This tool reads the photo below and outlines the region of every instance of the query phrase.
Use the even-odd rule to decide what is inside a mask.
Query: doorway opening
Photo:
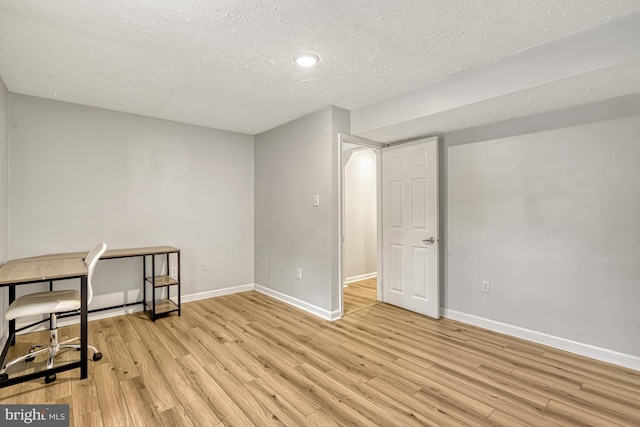
[[[345,162],[343,166],[343,234],[344,238],[343,247],[343,297],[344,315],[378,303],[378,255],[378,222],[377,173],[378,173],[376,152],[371,148],[359,146],[351,147],[347,146],[344,158]]]
[[[390,144],[380,143],[349,135],[339,134],[340,160],[340,222],[339,266],[341,282],[339,297],[340,316],[383,302],[438,319],[440,314],[439,295],[439,207],[438,164],[440,160],[437,137],[419,138]]]
[[[382,301],[381,222],[380,202],[381,198],[381,149],[387,145],[352,136],[340,134],[341,184],[341,270],[342,288],[340,294],[341,315],[349,314]]]

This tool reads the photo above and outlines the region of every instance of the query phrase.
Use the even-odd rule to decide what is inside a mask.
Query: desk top
[[[170,246],[157,246],[155,247],[131,248],[107,250],[100,259],[120,258],[125,257],[130,257],[148,255],[155,255],[180,252],[180,249]]]
[[[180,249],[169,246],[157,246],[153,247],[130,248],[107,250],[99,259],[109,259],[131,257],[147,255],[153,255],[180,252]],[[7,261],[5,265],[17,263],[51,260],[70,259],[77,258],[84,259],[88,252],[76,252],[72,253],[51,254],[25,258],[11,260]]]
[[[30,283],[41,281],[54,280],[83,276],[87,276],[87,268],[82,259],[83,258],[67,258],[65,259],[54,259],[31,261],[8,263],[0,267],[0,286],[13,284]]]

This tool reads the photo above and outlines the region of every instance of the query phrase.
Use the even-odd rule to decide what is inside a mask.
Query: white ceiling
[[[82,0],[0,0],[0,74],[10,92],[25,94],[249,134],[258,133],[330,104],[353,110],[421,88],[529,48],[611,20],[640,9],[639,0],[547,0],[525,1],[501,0],[470,1],[432,0],[383,1],[361,0],[284,0],[280,1],[234,0],[211,1],[199,0]],[[321,62],[313,69],[301,69],[291,60],[295,53],[308,50],[320,54]],[[563,98],[562,89],[548,88],[543,96]],[[567,84],[572,93],[581,91],[576,85]]]

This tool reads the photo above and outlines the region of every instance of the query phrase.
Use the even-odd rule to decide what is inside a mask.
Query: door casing
[[[376,154],[377,212],[377,270],[378,275],[377,298],[379,301],[383,301],[383,291],[384,281],[382,280],[384,267],[383,262],[383,241],[382,218],[382,150],[392,146],[419,143],[431,139],[439,145],[438,137],[424,138],[419,138],[391,143],[382,143],[351,135],[339,133],[338,144],[340,170],[339,179],[340,196],[339,199],[339,232],[338,251],[339,264],[338,268],[340,281],[339,286],[339,319],[344,315],[343,287],[344,279],[343,257],[344,243],[344,182],[343,143],[351,144],[373,149]],[[439,173],[441,150],[437,150],[438,155],[436,171],[436,178],[439,179]],[[434,236],[440,245],[439,224],[435,229],[436,236]],[[438,288],[440,287],[440,273],[438,268],[438,276],[436,280]],[[436,197],[440,203],[439,185],[438,184]],[[442,256],[442,251],[438,246],[439,255]]]

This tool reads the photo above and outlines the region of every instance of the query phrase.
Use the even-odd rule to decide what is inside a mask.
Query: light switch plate
[[[490,281],[486,280],[483,280],[482,283],[482,292],[486,293],[490,293]]]

